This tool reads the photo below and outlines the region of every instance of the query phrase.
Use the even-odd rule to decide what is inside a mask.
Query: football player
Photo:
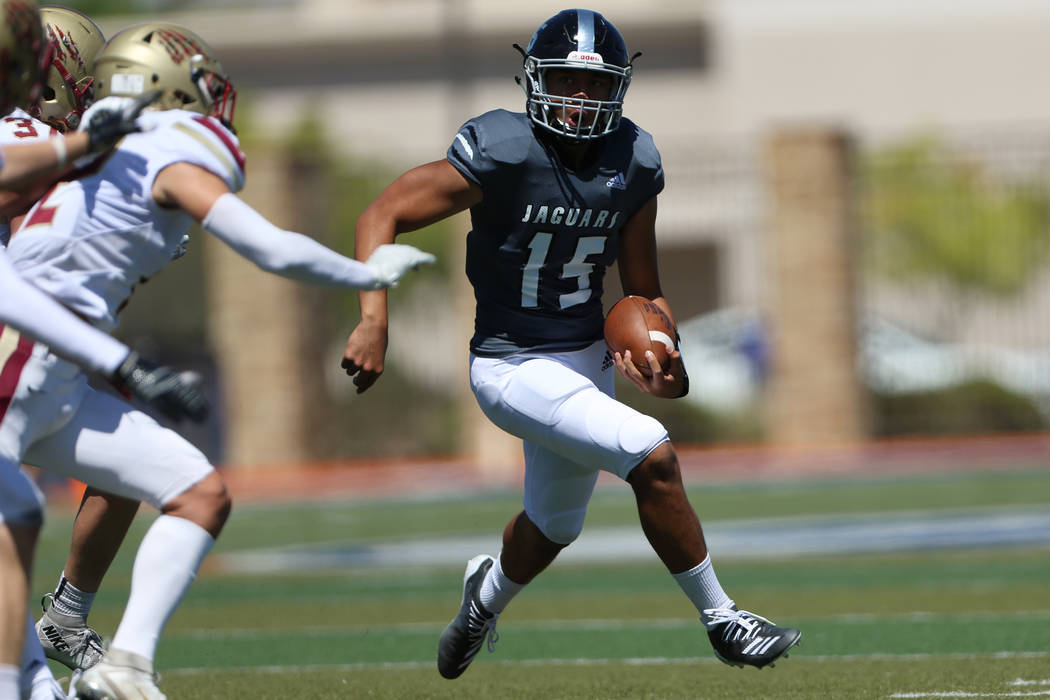
[[[406,232],[469,208],[473,227],[467,238],[466,267],[476,298],[475,333],[470,343],[470,384],[483,411],[497,426],[523,439],[526,465],[524,507],[505,527],[501,554],[474,556],[466,567],[461,608],[438,640],[438,669],[446,679],[462,675],[487,638],[491,649],[497,619],[509,601],[579,535],[599,469],[626,479],[634,491],[642,527],[652,547],[698,611],[717,656],[728,664],[760,666],[770,665],[798,642],[801,633],[737,608],[715,577],[699,521],[685,494],[676,453],[662,424],[615,400],[613,367],[640,390],[668,399],[686,395],[688,384],[679,350],[670,347],[670,367],[665,373],[651,352],[645,353],[651,376],[641,374],[628,356],[610,356],[603,341],[602,280],[607,267],[617,261],[624,293],[650,298],[673,318],[658,279],[655,233],[658,195],[665,183],[660,157],[650,135],[621,114],[633,71],[632,58],[619,31],[598,12],[575,8],[557,13],[537,29],[523,54],[525,112],[494,110],[467,121],[454,137],[445,158],[410,170],[390,185],[362,214],[356,228],[358,258]],[[349,337],[342,364],[361,392],[370,388],[382,371],[388,331],[384,292],[360,293],[361,321]]]
[[[435,258],[410,246],[386,245],[364,263],[342,256],[301,234],[278,229],[235,195],[244,185],[244,158],[232,129],[236,92],[212,50],[193,31],[171,24],[146,24],[125,29],[111,37],[96,58],[93,69],[97,102],[89,112],[120,96],[135,96],[160,89],[155,111],[142,116],[151,130],[127,136],[104,161],[78,179],[59,183],[32,208],[10,240],[9,255],[23,277],[102,329],[112,329],[135,286],[165,267],[178,254],[194,221],[263,269],[291,279],[362,289],[384,288],[396,283],[405,273]],[[153,660],[159,636],[224,524],[232,504],[222,478],[197,448],[121,400],[88,387],[80,370],[35,347],[22,368],[7,411],[21,420],[0,422],[0,456],[15,462],[24,461],[128,499],[147,502],[162,512],[144,537],[136,555],[128,604],[104,659],[85,671],[75,687],[82,698],[164,697],[154,682]],[[106,529],[105,515],[80,511],[74,527],[74,547]]]
[[[104,43],[103,33],[92,20],[78,11],[63,7],[46,5],[39,8],[45,38],[49,47],[45,58],[44,75],[36,102],[21,104],[0,120],[0,145],[21,144],[44,140],[75,130],[80,124],[84,112],[93,100],[92,77],[89,71],[91,62]],[[0,192],[0,213],[7,221],[20,217],[64,173],[59,172],[32,187]],[[0,240],[6,246],[11,231],[6,220],[0,229]]]
[[[3,147],[3,167],[0,171],[0,188],[9,189],[25,186],[43,176],[51,175],[82,156],[100,153],[110,147],[125,134],[136,128],[134,107],[117,109],[115,105],[95,114],[96,123],[65,137]],[[40,22],[40,14],[35,0],[3,0],[4,24],[2,30],[3,54],[0,58],[0,114],[8,115],[13,109],[35,104],[43,87],[42,72],[48,69],[55,47],[44,35]]]
[[[207,403],[197,389],[170,369],[145,362],[112,337],[89,326],[46,295],[23,281],[0,251],[0,325],[0,353],[5,365],[16,366],[25,358],[34,338],[48,344],[53,351],[89,370],[102,373],[128,393],[155,403],[172,416],[190,415],[200,420],[207,410]],[[0,589],[5,593],[0,599],[0,697],[54,698],[60,692],[45,662],[25,607],[35,541],[42,519],[42,498],[35,486],[18,467],[18,463],[0,459]],[[53,177],[69,159],[106,149],[125,134],[136,129],[137,116],[145,101],[126,107],[101,111],[87,130],[68,138],[30,145],[0,145],[0,187],[15,187],[39,177]],[[35,2],[1,0],[4,22],[0,29],[0,114],[8,114],[13,107],[24,106],[39,89],[42,65],[49,59],[51,47],[43,36],[41,21]],[[40,123],[32,135],[50,131]]]

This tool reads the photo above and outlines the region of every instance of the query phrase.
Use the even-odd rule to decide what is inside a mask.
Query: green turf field
[[[238,506],[216,551],[167,629],[156,660],[170,698],[851,698],[1050,697],[1050,540],[972,546],[923,544],[886,551],[784,556],[743,556],[714,552],[722,584],[741,606],[803,630],[803,646],[772,670],[735,669],[716,662],[691,606],[655,558],[558,562],[519,596],[501,618],[496,654],[483,653],[457,682],[440,679],[434,665],[436,638],[459,605],[463,559],[438,566],[413,564],[399,569],[340,563],[338,558],[298,559],[295,570],[237,571],[238,555],[263,551],[344,553],[379,544],[442,543],[456,537],[497,533],[519,507],[517,493],[428,500]],[[891,525],[905,518],[974,514],[980,531],[996,518],[1050,511],[1050,471],[1026,471],[887,479],[712,485],[690,490],[693,501],[711,532],[755,525],[754,512],[775,519],[775,528],[805,515],[843,522],[859,516]],[[144,512],[97,600],[91,622],[105,635],[112,634],[126,595],[133,547],[153,516]],[[68,539],[70,515],[53,508],[38,554],[35,585],[43,593],[60,572]],[[591,531],[637,524],[632,499],[624,487],[598,491],[579,547]]]

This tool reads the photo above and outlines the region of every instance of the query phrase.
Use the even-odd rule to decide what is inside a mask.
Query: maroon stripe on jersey
[[[20,333],[15,349],[5,362],[0,372],[0,422],[2,422],[16,391],[22,371],[32,352],[34,342]],[[3,333],[4,326],[0,325],[0,333]]]
[[[224,128],[217,124],[213,118],[202,116],[195,116],[193,119],[211,130],[222,141],[234,158],[239,168],[243,171],[245,167],[245,155],[234,143],[229,137]]]

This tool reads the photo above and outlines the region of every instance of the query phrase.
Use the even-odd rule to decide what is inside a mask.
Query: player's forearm
[[[354,254],[359,261],[367,260],[381,245],[393,243],[395,239],[395,223],[375,202],[358,219],[355,231]],[[387,290],[363,290],[358,293],[362,321],[386,327],[388,322]]]
[[[29,185],[42,178],[65,168],[71,162],[87,153],[89,142],[88,134],[81,132],[74,132],[73,134],[29,143],[2,146],[3,165],[0,169],[0,189],[17,189]]]
[[[299,233],[279,229],[234,195],[227,193],[217,198],[202,222],[203,228],[215,235],[244,257],[262,269],[287,278],[305,282],[334,284],[360,289],[374,288],[379,282],[374,270],[364,263],[344,256]]]

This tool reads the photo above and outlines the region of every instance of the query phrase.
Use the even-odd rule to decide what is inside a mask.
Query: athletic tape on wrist
[[[68,158],[68,149],[63,135],[49,140],[55,152],[57,160],[57,166],[62,167],[66,165]]]

